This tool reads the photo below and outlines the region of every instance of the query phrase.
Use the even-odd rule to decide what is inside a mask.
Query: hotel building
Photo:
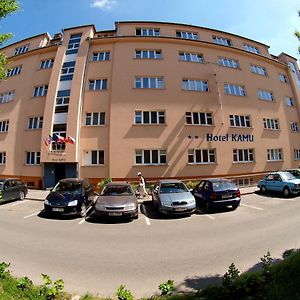
[[[0,174],[5,177],[20,177],[31,187],[44,188],[53,186],[59,179],[67,177],[88,177],[94,184],[107,177],[120,180],[135,180],[139,170],[149,180],[164,178],[197,179],[202,177],[223,176],[236,178],[239,183],[250,183],[264,172],[300,166],[300,76],[296,59],[283,53],[278,56],[270,54],[267,45],[241,36],[213,29],[181,24],[158,22],[115,22],[115,30],[97,31],[93,25],[87,25],[64,29],[52,37],[47,33],[27,38],[1,49],[9,57],[10,65],[7,79],[0,82]],[[62,142],[62,137],[69,138]]]

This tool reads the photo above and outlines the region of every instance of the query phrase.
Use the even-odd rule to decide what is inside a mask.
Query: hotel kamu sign
[[[224,135],[215,135],[211,133],[207,133],[206,136],[206,141],[211,142],[218,142],[216,141],[223,142],[254,142],[254,135],[250,134],[236,134],[234,133],[230,134],[228,133]]]

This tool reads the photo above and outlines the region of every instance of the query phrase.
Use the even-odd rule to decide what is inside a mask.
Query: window
[[[258,48],[254,46],[246,44],[244,44],[244,48],[246,51],[254,53],[259,54],[260,52]]]
[[[135,53],[135,58],[138,59],[161,59],[161,50],[136,50]]]
[[[136,35],[139,36],[159,36],[160,34],[160,33],[159,29],[155,28],[136,28]]]
[[[10,77],[15,76],[20,74],[22,69],[22,66],[18,66],[16,67],[15,67],[11,69],[10,68],[7,72],[7,77]]]
[[[267,76],[267,73],[265,68],[259,66],[253,65],[251,65],[250,68],[252,73],[258,74],[260,75]]]
[[[200,63],[204,63],[204,59],[202,54],[193,53],[185,52],[179,52],[179,60],[181,61],[196,62]]]
[[[214,149],[189,149],[188,152],[188,163],[191,164],[205,164],[216,163],[216,150]]]
[[[230,126],[235,127],[245,127],[250,128],[251,126],[251,117],[248,115],[231,115],[229,116],[230,120]]]
[[[24,45],[17,48],[15,48],[15,55],[17,55],[27,52],[29,49],[29,44],[25,45]]]
[[[63,64],[61,71],[60,81],[72,80],[75,68],[75,61],[71,61]]]
[[[135,88],[148,89],[146,88],[153,89],[163,89],[164,87],[164,78],[162,77],[136,77],[135,80]]]
[[[57,137],[66,138],[66,124],[54,124],[53,127],[53,135],[51,145],[51,151],[54,152],[60,152],[65,151],[66,145],[65,141],[57,138]]]
[[[231,84],[224,84],[224,90],[225,94],[239,96],[246,96],[246,94],[244,86]]]
[[[273,119],[263,118],[264,128],[267,129],[275,130],[279,130],[279,120],[277,119]]]
[[[300,160],[300,149],[294,149],[294,160]]]
[[[254,149],[234,149],[233,152],[233,161],[236,162],[254,162]]]
[[[47,59],[49,60],[45,60],[41,61],[40,65],[40,69],[43,69],[52,68],[54,63],[54,59]]]
[[[264,90],[259,89],[258,92],[258,98],[261,100],[270,101],[274,101],[274,100],[272,92]]]
[[[0,132],[7,132],[9,127],[9,120],[4,120],[6,121],[0,121]]]
[[[6,152],[0,152],[0,165],[4,165],[6,162]]]
[[[74,54],[78,53],[78,50],[80,46],[81,36],[82,35],[80,32],[79,34],[75,34],[71,35],[69,41],[67,50],[65,55]]]
[[[218,62],[219,65],[222,66],[230,68],[234,68],[236,69],[240,68],[239,65],[238,61],[236,60],[231,59],[227,58],[219,57]]]
[[[270,161],[281,161],[283,158],[282,153],[282,149],[268,149],[267,152],[267,160]]]
[[[293,132],[299,132],[298,122],[291,122],[290,125],[292,133]]]
[[[43,124],[43,117],[30,117],[28,123],[28,129],[38,129],[42,128]]]
[[[279,74],[279,78],[280,82],[287,83],[288,81],[286,75],[282,74]]]
[[[92,126],[105,125],[105,112],[96,112],[92,113],[86,113],[86,120],[85,125],[88,126]]]
[[[13,101],[15,97],[15,93],[14,91],[10,91],[8,92],[7,92],[0,94],[0,104],[8,102]]]
[[[285,100],[286,105],[292,107],[290,106],[295,106],[294,101],[293,99],[287,96],[286,95]]]
[[[48,89],[48,85],[43,86],[35,87],[33,93],[33,97],[39,97],[46,96],[47,94]]]
[[[100,90],[107,90],[107,79],[98,79],[96,80],[89,80],[89,89],[90,91],[95,90],[93,91]]]
[[[226,46],[232,46],[232,43],[230,39],[220,37],[214,36],[213,39],[214,43]]]
[[[85,164],[88,165],[104,165],[104,150],[92,150],[90,151],[85,151],[85,155],[84,156],[85,160]]]
[[[136,164],[149,165],[157,165],[166,164],[166,150],[146,150],[138,149],[136,150],[135,151],[135,162]]]
[[[40,163],[40,152],[26,152],[26,164],[29,165],[39,165]]]
[[[186,124],[197,125],[213,125],[213,122],[212,113],[200,112],[186,112]]]
[[[183,90],[194,91],[208,92],[208,81],[199,80],[183,79],[182,82],[182,88]]]
[[[199,40],[199,35],[196,33],[192,32],[180,31],[176,31],[176,37],[180,38],[189,39],[195,40]]]
[[[135,111],[135,124],[165,124],[165,112],[163,111]]]
[[[108,51],[104,52],[95,52],[94,51],[92,60],[95,61],[109,61],[110,59],[110,52]]]

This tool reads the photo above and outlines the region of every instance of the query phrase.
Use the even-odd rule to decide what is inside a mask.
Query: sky
[[[115,21],[158,21],[188,24],[220,30],[239,35],[255,40],[270,46],[270,53],[276,55],[284,52],[300,60],[300,55],[297,50],[300,43],[294,35],[296,29],[300,30],[300,18],[298,14],[300,7],[300,0],[294,0],[183,0],[83,0],[18,0],[21,4],[21,10],[5,18],[0,21],[0,33],[12,32],[15,36],[6,45],[35,35],[47,32],[52,36],[64,28],[74,27],[89,24],[94,24],[97,31],[115,29]]]

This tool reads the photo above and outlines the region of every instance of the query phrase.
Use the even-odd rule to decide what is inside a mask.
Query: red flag
[[[66,143],[75,144],[75,139],[70,136],[68,136],[65,140]]]

